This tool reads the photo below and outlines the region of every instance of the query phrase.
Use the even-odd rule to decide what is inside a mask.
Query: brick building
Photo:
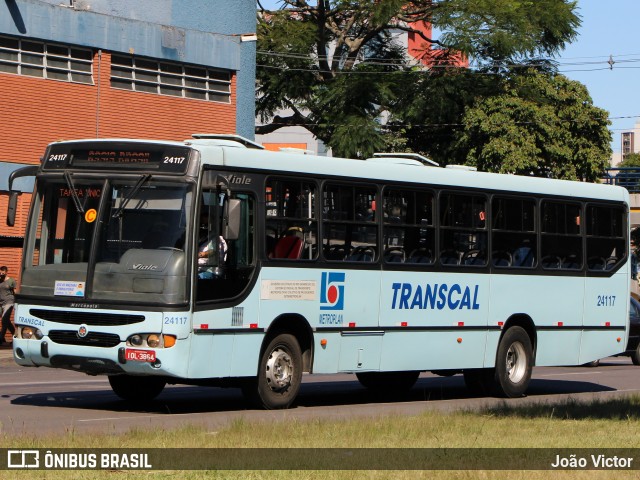
[[[0,3],[0,117],[2,121],[0,140],[0,216],[7,212],[7,177],[11,171],[26,164],[37,164],[48,143],[62,139],[119,137],[182,140],[194,133],[235,133],[252,138],[254,130],[255,34],[255,4],[254,0],[118,0],[6,0]],[[0,222],[0,264],[9,265],[10,274],[19,280],[21,245],[33,183],[21,178],[17,184],[24,193],[20,196],[16,225],[10,229],[4,220]]]

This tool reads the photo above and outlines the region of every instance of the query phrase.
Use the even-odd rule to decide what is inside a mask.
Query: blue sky
[[[578,38],[564,50],[556,59],[559,63],[559,71],[572,79],[579,81],[587,86],[595,105],[608,111],[612,122],[613,141],[612,146],[614,152],[620,152],[620,133],[632,129],[636,121],[640,121],[640,45],[635,45],[637,26],[640,21],[640,0],[578,0],[578,12],[582,20]],[[281,4],[276,0],[261,0],[264,8],[275,8]],[[611,55],[615,63],[611,70],[608,63]]]
[[[620,152],[620,132],[632,129],[636,121],[640,119],[640,45],[635,44],[637,26],[640,19],[640,2],[636,0],[578,0],[579,13],[583,19],[577,40],[566,48],[558,59],[560,72],[572,79],[579,81],[587,86],[595,105],[608,111],[612,122],[613,141],[612,145],[614,152]],[[611,54],[614,61],[613,69],[609,69],[608,61]]]

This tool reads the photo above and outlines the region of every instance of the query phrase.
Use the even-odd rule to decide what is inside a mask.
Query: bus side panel
[[[529,317],[533,322],[537,332],[536,365],[573,365],[578,364],[581,337],[585,277],[518,275],[492,275],[492,295],[489,325],[496,325],[502,321],[505,325],[513,315],[523,315]],[[489,337],[485,366],[493,367],[501,333],[492,332]]]
[[[233,356],[234,338],[234,334],[194,334],[192,338],[191,350],[189,368],[189,378],[221,378],[230,376],[231,368],[231,363]]]
[[[489,310],[489,275],[472,275],[453,273],[442,273],[390,272],[383,273],[381,299],[381,326],[393,329],[385,334],[380,369],[384,371],[409,370],[427,370],[477,368],[482,367],[485,354],[487,331],[487,317]]]
[[[294,318],[298,321],[308,320],[311,329],[316,329],[313,372],[334,373],[341,371],[378,370],[381,342],[377,335],[378,325],[378,302],[380,270],[329,270],[294,268],[263,268],[259,282],[261,295],[260,308],[261,327],[268,328],[271,322],[284,317]],[[328,340],[325,348],[317,343],[323,338]],[[343,330],[350,332],[343,336],[339,332]]]
[[[625,267],[610,278],[603,278],[589,277],[586,281],[585,307],[584,324],[585,328],[579,362],[581,364],[600,359],[626,350],[628,335],[629,299],[630,274]]]

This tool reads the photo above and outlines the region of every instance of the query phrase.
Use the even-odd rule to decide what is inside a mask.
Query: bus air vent
[[[77,325],[85,324],[96,326],[111,326],[128,325],[143,322],[145,319],[144,315],[103,313],[93,312],[86,312],[62,310],[55,310],[37,309],[33,308],[28,312],[33,316],[45,320],[58,323]]]
[[[232,312],[232,326],[241,326],[243,325],[244,307],[233,307]]]

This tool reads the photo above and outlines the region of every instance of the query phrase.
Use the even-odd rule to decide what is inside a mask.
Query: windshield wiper
[[[77,193],[69,172],[65,172],[64,177],[69,188],[71,192],[71,196],[74,202],[77,212],[83,215],[85,212]]]
[[[123,212],[127,205],[137,193],[144,183],[146,183],[153,176],[150,174],[146,174],[141,177],[136,183],[131,190],[123,199],[120,206],[118,208],[112,215],[112,218],[116,218],[121,217]]]

